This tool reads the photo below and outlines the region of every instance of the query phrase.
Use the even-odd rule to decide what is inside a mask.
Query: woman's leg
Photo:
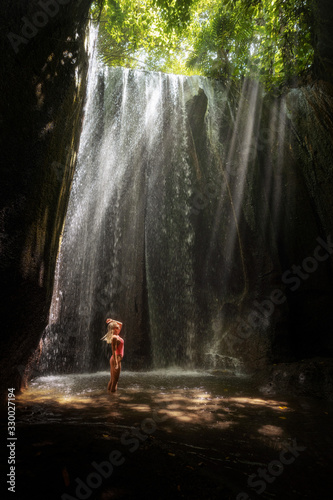
[[[113,392],[117,391],[117,386],[121,370],[121,357],[118,357],[117,362],[117,368],[115,368],[115,360],[112,360],[112,368],[111,383],[110,388],[111,392]]]
[[[111,390],[112,380],[113,364],[113,359],[112,361],[113,356],[111,356],[110,361],[110,381],[108,383],[107,390],[109,391]]]

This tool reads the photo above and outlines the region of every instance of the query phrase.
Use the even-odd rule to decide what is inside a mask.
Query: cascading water
[[[223,328],[222,308],[227,302],[230,310],[242,295],[247,279],[241,271],[231,280],[232,267],[242,270],[242,251],[237,242],[230,245],[229,235],[235,233],[235,226],[221,161],[226,154],[221,144],[220,125],[228,111],[227,92],[221,85],[201,77],[186,77],[123,69],[102,67],[94,56],[91,62],[85,115],[76,170],[59,257],[49,324],[44,336],[41,370],[57,372],[84,371],[106,369],[107,347],[100,339],[105,332],[105,319],[110,316],[124,322],[125,354],[124,367],[131,368],[180,366],[187,367],[214,366]]]

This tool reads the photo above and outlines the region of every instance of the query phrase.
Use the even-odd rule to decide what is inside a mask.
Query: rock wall
[[[225,105],[225,93],[217,104],[224,111],[218,123],[221,148],[215,155],[215,173],[208,166],[207,160],[212,143],[212,133],[205,128],[205,96],[201,93],[188,104],[188,120],[194,146],[192,156],[199,172],[197,187],[199,206],[194,220],[196,237],[195,250],[198,275],[196,291],[202,311],[207,311],[202,328],[216,331],[208,342],[212,345],[210,363],[215,368],[244,368],[252,371],[271,363],[288,362],[316,356],[331,356],[333,352],[333,341],[331,333],[333,296],[332,253],[332,205],[333,171],[331,159],[333,154],[332,131],[332,86],[328,82],[319,81],[289,90],[278,98],[266,95],[254,82],[245,82],[241,94],[236,98],[231,88]],[[223,196],[212,183],[212,179],[223,188]],[[207,255],[207,241],[211,249]]]
[[[71,185],[81,125],[87,66],[87,59],[84,44],[90,0],[16,1],[6,1],[1,4],[1,65],[3,72],[1,83],[1,185],[0,189],[1,209],[0,213],[1,229],[1,330],[1,389],[5,392],[8,387],[20,388],[22,374],[29,358],[35,350],[47,320],[52,291],[55,263]]]
[[[232,326],[226,342],[234,355],[238,353],[246,363],[254,368],[268,362],[290,361],[313,356],[332,356],[333,346],[331,331],[333,298],[332,289],[332,252],[331,237],[333,228],[331,195],[333,185],[332,152],[332,87],[329,83],[318,82],[288,91],[277,100],[267,96],[263,98],[258,125],[248,143],[244,142],[243,156],[252,157],[253,161],[249,161],[244,184],[246,188],[241,202],[240,223],[248,280],[248,293],[243,305],[242,320],[236,327]],[[233,198],[237,199],[238,182],[237,172],[230,181]]]

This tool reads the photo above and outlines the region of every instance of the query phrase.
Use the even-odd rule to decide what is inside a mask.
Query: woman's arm
[[[118,336],[116,335],[112,335],[111,338],[112,349],[115,345],[116,348],[118,341]]]
[[[116,351],[118,343],[118,336],[114,335],[112,335],[111,340],[112,354],[114,359],[115,365],[116,370],[118,367]]]

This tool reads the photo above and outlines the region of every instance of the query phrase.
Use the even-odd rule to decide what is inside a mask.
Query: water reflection
[[[247,488],[247,478],[279,457],[280,451],[296,442],[305,449],[295,463],[260,498],[305,498],[315,482],[316,491],[325,491],[331,461],[332,428],[330,422],[332,403],[308,399],[265,396],[258,391],[249,378],[217,376],[210,373],[165,370],[152,372],[122,372],[118,393],[109,395],[106,390],[109,372],[41,377],[32,381],[29,388],[17,398],[17,425],[21,441],[27,448],[25,455],[27,474],[31,472],[30,456],[39,454],[51,460],[75,454],[74,465],[79,455],[87,463],[104,460],[110,449],[122,449],[128,461],[134,460],[134,470],[145,466],[141,459],[161,460],[166,468],[163,474],[168,474],[169,461],[164,463],[165,457],[177,459],[183,468],[189,465],[194,475],[189,484],[200,474],[213,474],[216,481],[228,475],[228,480],[235,492],[234,499],[243,488]],[[73,478],[84,473],[80,469],[71,473]],[[136,443],[135,454],[131,448]],[[69,463],[69,458],[60,458]]]
[[[103,422],[123,416],[146,417],[157,410],[163,413],[166,429],[170,424],[183,423],[214,428],[226,428],[236,424],[245,416],[244,411],[254,411],[258,414],[268,409],[281,417],[292,410],[285,400],[259,397],[251,388],[250,380],[244,377],[217,377],[207,372],[167,370],[159,370],[148,372],[122,372],[119,391],[115,394],[108,394],[106,388],[109,377],[109,372],[100,372],[92,374],[77,374],[40,377],[32,381],[29,388],[18,398],[21,409],[21,421],[33,423],[52,420],[66,416],[69,422],[96,420]],[[260,434],[270,434],[267,430],[260,430]],[[275,432],[277,436],[282,432]]]

